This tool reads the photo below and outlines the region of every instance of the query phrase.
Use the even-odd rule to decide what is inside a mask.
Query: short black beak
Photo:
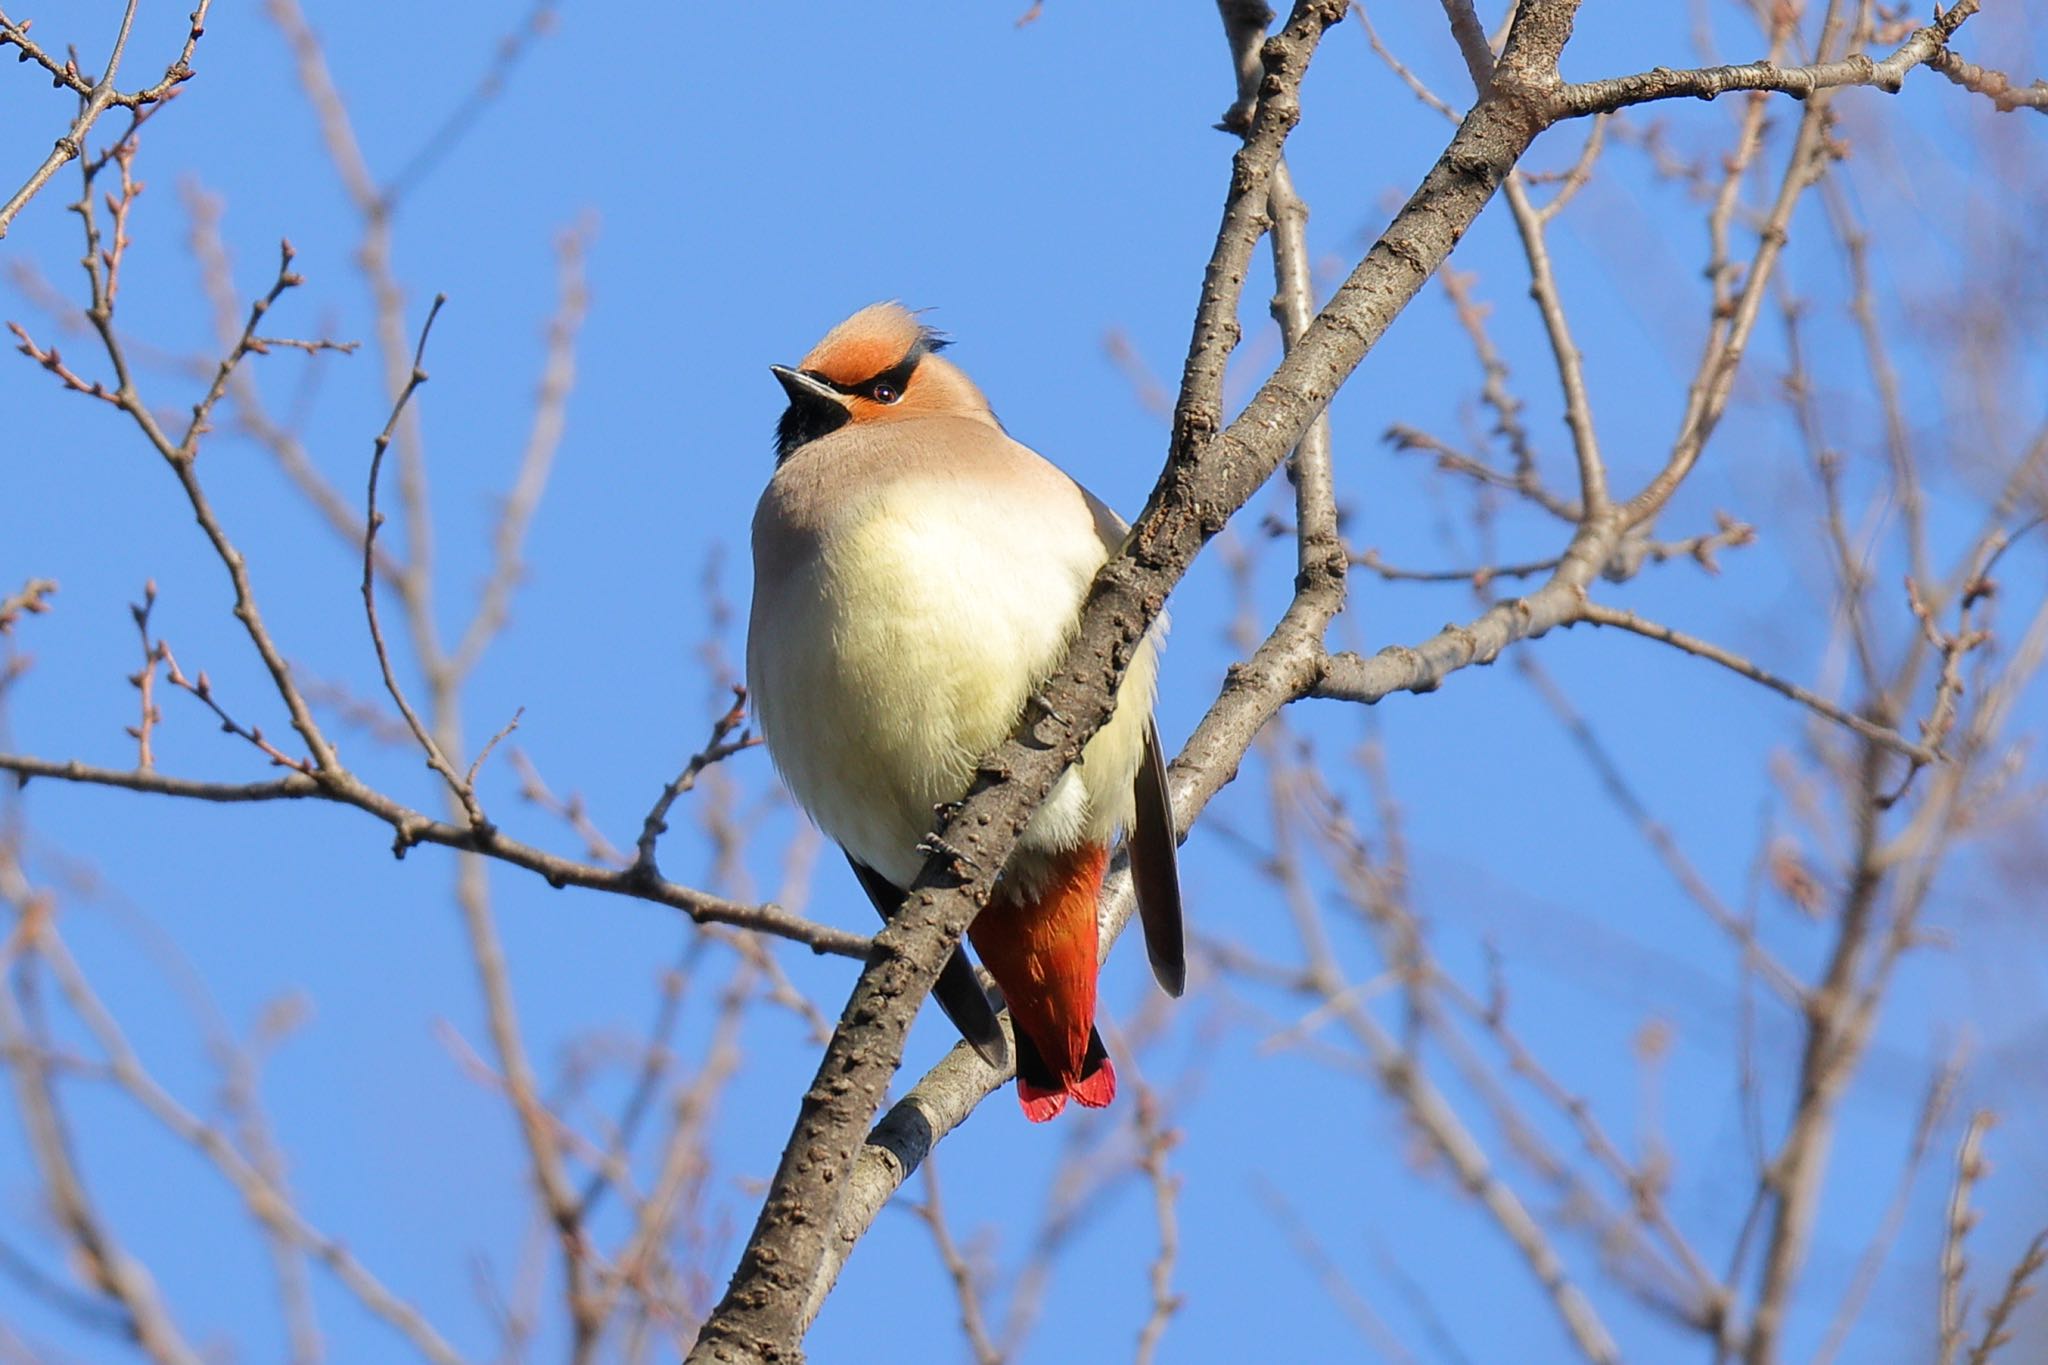
[[[839,394],[826,383],[804,372],[781,366],[770,366],[771,372],[780,383],[794,406],[801,408],[813,408],[826,407],[843,409],[845,405]]]
[[[790,399],[790,404],[780,417],[776,429],[776,447],[778,462],[789,457],[795,450],[844,426],[853,418],[850,405],[831,385],[811,374],[781,366],[770,366],[771,371]]]

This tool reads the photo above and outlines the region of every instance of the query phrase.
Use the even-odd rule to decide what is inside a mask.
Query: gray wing
[[[1149,957],[1156,980],[1171,997],[1181,996],[1186,980],[1185,929],[1177,866],[1177,835],[1169,797],[1165,762],[1155,722],[1148,717],[1143,758],[1135,775],[1135,817],[1127,838],[1136,897]],[[1082,488],[1106,552],[1115,555],[1128,533],[1128,527],[1113,510]]]
[[[1000,1071],[1010,1064],[1006,1041],[994,1010],[962,948],[957,946],[945,965],[933,989],[933,997],[964,1039],[993,1067]],[[848,861],[868,897],[886,922],[902,902],[904,891],[848,853]]]
[[[1170,996],[1180,997],[1186,984],[1185,928],[1177,868],[1177,839],[1167,782],[1166,767],[1155,721],[1147,720],[1144,756],[1135,776],[1135,814],[1128,841],[1134,888],[1149,958],[1156,980]]]

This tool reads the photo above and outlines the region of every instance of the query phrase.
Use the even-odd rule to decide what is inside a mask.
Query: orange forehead
[[[833,328],[801,361],[799,368],[819,374],[836,383],[854,384],[888,370],[903,360],[924,333],[914,316],[898,303],[882,303],[863,308]]]

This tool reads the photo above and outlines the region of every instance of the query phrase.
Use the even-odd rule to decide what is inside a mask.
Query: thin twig
[[[1889,728],[1869,721],[1792,682],[1772,674],[1739,655],[1701,639],[1645,619],[1635,613],[1587,601],[1581,608],[1579,619],[1597,626],[1615,627],[1657,641],[1715,663],[1811,709],[1823,717],[1884,748],[1925,765],[1941,761],[1938,751],[1913,742]]]
[[[1668,827],[1654,817],[1598,736],[1546,669],[1524,653],[1516,657],[1516,665],[1565,728],[1618,809],[1630,821],[1685,894],[1737,945],[1745,969],[1755,971],[1782,1003],[1796,1010],[1805,1006],[1805,990],[1797,977],[1758,940],[1752,928],[1726,905],[1677,842]]]
[[[393,1293],[371,1274],[344,1245],[314,1229],[284,1195],[218,1129],[201,1120],[166,1092],[144,1067],[133,1048],[60,941],[51,938],[41,948],[71,1006],[104,1051],[120,1085],[164,1127],[205,1156],[234,1187],[256,1219],[281,1236],[289,1237],[329,1270],[369,1310],[407,1338],[421,1354],[440,1365],[454,1365],[462,1359],[414,1307]]]
[[[1385,45],[1372,22],[1363,0],[1353,0],[1349,10],[1360,22],[1372,51],[1419,101],[1455,124],[1461,116],[1449,103],[1440,97]]]
[[[1959,86],[1989,98],[1999,112],[2011,112],[2024,107],[2048,114],[2048,80],[2036,79],[2026,86],[2020,86],[2004,73],[1969,62],[1945,46],[1930,54],[1925,63]]]
[[[446,300],[445,294],[437,294],[419,333],[411,374],[395,401],[388,421],[375,439],[368,478],[361,589],[370,635],[386,688],[426,756],[428,766],[441,776],[461,805],[472,829],[482,833],[490,828],[472,785],[464,782],[407,699],[398,680],[382,630],[377,608],[375,538],[384,518],[377,508],[378,477],[395,429],[413,394],[429,378],[423,367],[424,352],[434,322]]]
[[[1679,98],[1711,99],[1733,91],[1773,91],[1804,99],[1842,87],[1869,86],[1895,94],[1912,67],[1930,63],[1964,21],[1977,11],[1979,0],[1958,0],[1945,12],[1937,10],[1934,22],[1913,32],[1890,56],[1878,61],[1859,51],[1837,61],[1823,61],[1800,67],[1783,67],[1771,61],[1681,71],[1661,67],[1646,73],[1562,86],[1553,95],[1557,113],[1565,118],[1610,111],[1649,101]]]
[[[1954,1088],[1962,1072],[1959,1058],[1942,1063],[1935,1070],[1894,1189],[1878,1227],[1860,1258],[1822,1344],[1814,1356],[1813,1365],[1830,1365],[1861,1317],[1867,1300],[1902,1225],[1917,1176],[1933,1144],[1935,1134],[1947,1115]]]
[[[279,780],[245,783],[205,781],[0,752],[0,771],[14,774],[20,784],[37,777],[114,788],[140,793],[233,804],[313,798],[353,806],[390,825],[396,833],[396,852],[424,843],[481,854],[535,873],[555,887],[575,886],[646,900],[680,910],[699,923],[729,925],[800,942],[817,952],[859,960],[869,956],[873,945],[868,937],[812,921],[773,904],[746,904],[664,880],[626,875],[623,869],[578,862],[493,832],[486,845],[469,825],[435,820],[353,780],[338,785],[330,774],[318,777],[298,772]]]
[[[103,75],[80,94],[80,110],[63,134],[57,138],[50,152],[15,193],[0,208],[0,240],[4,238],[14,218],[65,164],[82,155],[88,133],[103,113],[118,101],[119,95],[114,84],[131,31],[138,0],[128,0]],[[20,60],[36,59],[42,50],[27,40],[18,26],[0,14],[0,46],[11,44],[20,49]],[[201,0],[193,21],[194,40],[209,0]],[[72,63],[62,74],[82,84]],[[39,58],[46,69],[55,69],[46,54]]]
[[[953,1237],[947,1225],[935,1162],[927,1161],[923,1168],[924,1198],[911,1208],[928,1230],[952,1288],[960,1319],[960,1325],[976,1365],[1000,1365],[1004,1358],[989,1335],[974,1271]]]
[[[1988,1365],[2001,1348],[2010,1343],[2013,1335],[2009,1325],[2012,1314],[2036,1291],[2032,1281],[2048,1263],[2048,1231],[2036,1234],[2011,1272],[1999,1297],[1987,1311],[1983,1333],[1969,1355],[1968,1365]]]
[[[559,0],[537,0],[523,18],[496,43],[489,66],[469,92],[384,185],[382,199],[387,208],[395,208],[460,141],[494,99],[502,93],[512,73],[533,43],[553,31]]]
[[[1261,1177],[1256,1179],[1256,1191],[1270,1216],[1279,1224],[1299,1258],[1321,1283],[1327,1295],[1375,1351],[1391,1365],[1413,1365],[1416,1358],[1397,1337],[1279,1190]]]
[[[19,591],[0,600],[0,635],[9,634],[20,616],[47,613],[52,609],[47,599],[58,591],[58,584],[54,580],[30,577]]]
[[[1941,1247],[1938,1307],[1938,1365],[1952,1365],[1962,1345],[1970,1305],[1962,1289],[1967,1265],[1965,1252],[1968,1235],[1980,1216],[1970,1208],[1971,1193],[1986,1169],[1981,1150],[1984,1137],[1996,1119],[1988,1110],[1974,1113],[1958,1146]]]
[[[1135,1365],[1151,1365],[1170,1322],[1182,1305],[1182,1296],[1173,1291],[1173,1278],[1178,1258],[1180,1238],[1178,1208],[1179,1179],[1169,1172],[1168,1157],[1179,1136],[1162,1122],[1158,1093],[1140,1083],[1137,1089],[1136,1127],[1140,1143],[1139,1164],[1151,1186],[1160,1246],[1149,1268],[1150,1310],[1138,1338]]]
[[[0,1044],[4,1044],[30,1151],[53,1217],[67,1236],[85,1282],[118,1307],[134,1344],[157,1365],[197,1365],[200,1359],[179,1330],[146,1267],[127,1252],[93,1202],[76,1161],[64,1114],[39,1049],[32,1043],[16,1002],[16,984],[0,991]],[[10,849],[0,849],[0,893],[16,912],[10,938],[30,953],[39,953],[48,938],[49,901],[29,887]],[[29,968],[22,962],[9,974],[17,977]]]
[[[313,776],[315,769],[312,760],[290,756],[265,737],[260,726],[245,726],[234,718],[216,697],[207,673],[201,669],[196,679],[188,677],[181,669],[167,642],[157,641],[156,653],[166,665],[166,681],[193,696],[212,711],[219,722],[221,730],[244,740],[264,754],[275,765]]]
[[[130,610],[140,635],[143,659],[141,668],[129,677],[129,682],[138,690],[140,713],[137,725],[128,728],[128,733],[138,742],[137,768],[141,771],[150,771],[154,766],[151,738],[154,725],[162,718],[154,702],[154,688],[157,668],[169,655],[149,634],[149,620],[157,596],[154,579],[145,582],[144,601],[139,604],[131,604]]]
[[[714,722],[710,737],[705,746],[691,756],[681,773],[664,787],[643,821],[633,861],[627,869],[627,876],[654,878],[659,875],[655,857],[657,841],[667,828],[667,815],[677,797],[693,788],[706,767],[759,743],[758,737],[743,733],[736,741],[730,738],[745,718],[746,691],[743,686],[733,685],[733,705]]]
[[[458,679],[469,674],[508,618],[511,594],[525,574],[521,556],[565,429],[568,401],[576,376],[576,340],[589,303],[583,265],[593,230],[587,225],[563,233],[557,242],[559,303],[547,327],[546,360],[535,401],[526,447],[511,486],[505,494],[492,539],[492,566],[469,622],[447,660],[447,671]],[[544,0],[543,11],[553,2]]]

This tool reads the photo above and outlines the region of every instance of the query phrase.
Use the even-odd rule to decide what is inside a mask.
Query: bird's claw
[[[1062,725],[1068,724],[1068,718],[1054,706],[1041,690],[1035,690],[1029,694],[1028,700],[1044,717]]]
[[[978,868],[976,860],[935,833],[928,833],[916,844],[916,851],[926,856],[942,854],[957,864],[970,868]]]

